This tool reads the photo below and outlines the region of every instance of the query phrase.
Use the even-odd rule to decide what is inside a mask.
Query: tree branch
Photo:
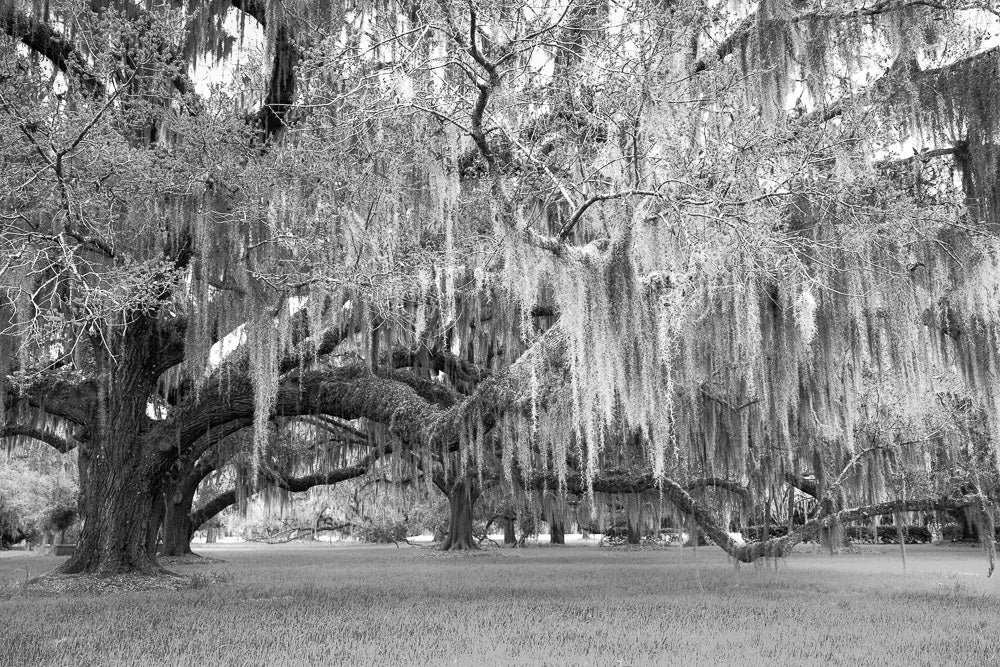
[[[371,466],[378,458],[378,454],[373,452],[357,464],[324,472],[320,472],[298,477],[284,479],[275,476],[271,480],[273,486],[290,492],[302,492],[317,486],[334,484],[363,476],[368,472]],[[196,530],[202,525],[230,506],[236,504],[237,498],[236,489],[231,489],[220,494],[195,511],[190,514],[193,529]]]
[[[20,41],[31,50],[48,59],[60,71],[79,81],[83,87],[96,96],[103,96],[105,91],[104,84],[89,69],[84,59],[74,45],[49,25],[32,17],[17,11],[15,2],[0,3],[0,24],[7,35]]]
[[[51,446],[61,453],[67,453],[76,447],[77,443],[69,439],[42,428],[24,425],[12,424],[0,428],[0,438],[19,437],[34,439]]]

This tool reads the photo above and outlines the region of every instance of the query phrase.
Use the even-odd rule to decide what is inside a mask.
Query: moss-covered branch
[[[47,23],[38,20],[17,10],[16,2],[2,2],[0,6],[0,26],[7,35],[19,41],[32,51],[46,58],[59,70],[79,82],[88,91],[99,96],[104,95],[104,85],[90,69],[85,59],[73,43]]]
[[[354,465],[296,477],[285,478],[276,476],[268,480],[270,486],[290,492],[303,492],[317,486],[334,484],[364,476],[378,457],[377,453],[373,453]],[[235,489],[230,489],[216,496],[190,515],[192,525],[195,530],[227,508],[236,504],[237,500],[237,494]]]
[[[66,453],[75,448],[77,444],[74,440],[62,436],[44,428],[17,424],[10,424],[0,428],[0,439],[9,438],[22,438],[33,439],[49,445],[61,453]]]

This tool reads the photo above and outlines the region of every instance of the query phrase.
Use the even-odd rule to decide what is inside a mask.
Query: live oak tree
[[[0,129],[10,140],[4,164],[2,244],[5,414],[12,435],[80,445],[83,534],[67,572],[154,571],[147,540],[156,500],[234,430],[252,426],[251,462],[263,460],[273,416],[326,415],[369,430],[400,464],[424,471],[453,496],[454,534],[464,548],[467,511],[483,483],[593,495],[656,490],[739,560],[786,554],[794,543],[840,522],[879,514],[964,508],[992,536],[998,399],[994,381],[997,341],[995,50],[982,29],[996,18],[987,2],[779,3],[635,2],[360,4],[253,2],[168,8],[72,3],[43,11],[6,0],[0,9],[5,34]],[[706,504],[689,494],[706,477],[766,500],[806,473],[815,481],[823,509],[792,536],[738,546]],[[245,63],[258,40],[263,61],[216,86],[196,86],[198,57]],[[228,15],[255,26],[244,43],[225,33]],[[228,340],[237,350],[220,363],[211,353]]]

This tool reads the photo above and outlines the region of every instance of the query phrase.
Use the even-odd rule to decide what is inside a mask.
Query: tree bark
[[[83,526],[74,555],[60,569],[66,574],[88,573],[108,576],[127,573],[155,574],[162,571],[148,548],[150,525],[153,521],[155,500],[161,491],[162,477],[162,458],[155,444],[145,437],[149,421],[146,415],[147,400],[157,375],[151,367],[152,323],[138,321],[128,332],[115,339],[116,358],[107,352],[104,341],[93,341],[97,371],[95,412],[87,444],[81,448],[79,461],[81,498],[80,504]]]
[[[160,493],[158,477],[154,474],[152,464],[142,456],[141,445],[132,438],[117,438],[109,437],[98,447],[94,447],[89,456],[81,456],[80,465],[87,468],[85,478],[90,488],[85,491],[82,510],[84,525],[74,554],[61,569],[67,574],[90,573],[108,576],[134,572],[153,575],[162,571],[147,547],[156,494]]]
[[[472,523],[474,506],[479,494],[476,483],[464,477],[456,477],[447,492],[450,510],[450,526],[448,536],[441,548],[445,551],[454,550],[478,550],[480,546],[474,541]]]
[[[184,556],[193,554],[190,546],[194,528],[191,518],[191,509],[193,502],[194,491],[190,493],[179,492],[166,499],[163,523],[163,544],[160,552],[162,556]]]

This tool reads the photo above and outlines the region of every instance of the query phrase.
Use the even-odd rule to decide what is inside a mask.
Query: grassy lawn
[[[0,554],[0,665],[124,664],[179,665],[392,664],[601,665],[630,664],[741,664],[1000,665],[1000,577],[986,580],[983,553],[970,547],[910,547],[905,574],[896,549],[832,557],[802,552],[782,562],[779,570],[745,565],[737,572],[719,549],[633,551],[591,547],[538,547],[466,557],[446,555],[420,548],[307,545],[273,546],[212,545],[197,550],[227,562],[174,567],[176,571],[216,580],[203,587],[174,591],[55,597],[19,592],[15,583],[55,565],[59,560],[24,554]]]

